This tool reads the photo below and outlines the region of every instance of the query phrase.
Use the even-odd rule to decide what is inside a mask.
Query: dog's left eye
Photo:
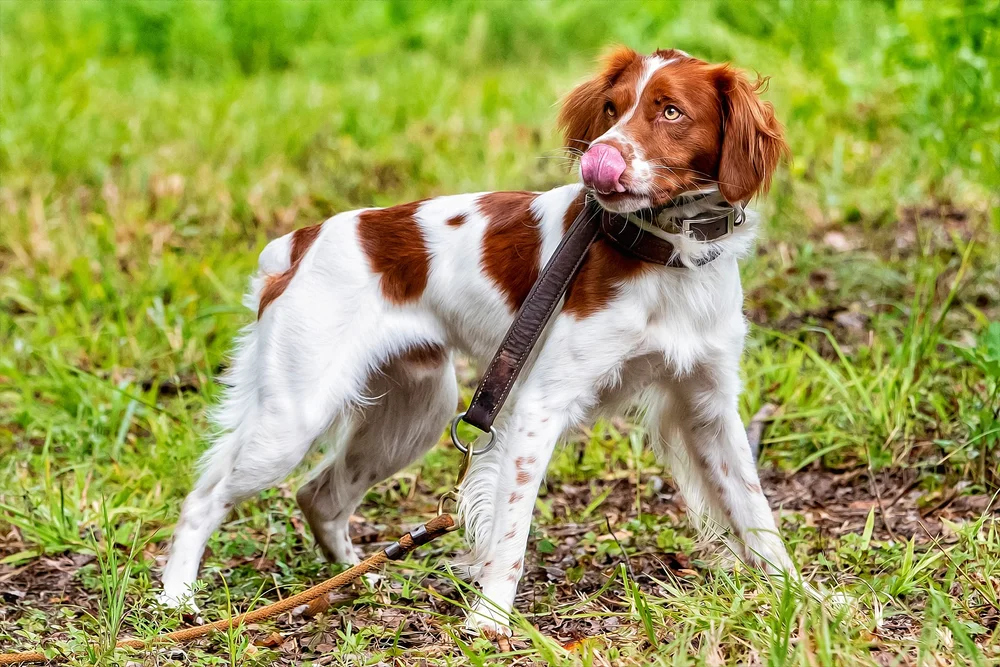
[[[672,105],[668,105],[664,110],[663,115],[667,120],[674,121],[680,118],[682,114],[678,108]]]

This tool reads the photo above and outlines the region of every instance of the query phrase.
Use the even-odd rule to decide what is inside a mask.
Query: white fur
[[[329,219],[301,262],[289,286],[238,339],[223,401],[213,416],[217,429],[214,446],[205,454],[200,480],[185,502],[163,578],[162,600],[175,605],[187,596],[207,540],[233,504],[280,482],[294,469],[317,439],[335,439],[330,457],[297,495],[317,541],[330,558],[351,563],[357,559],[347,533],[347,519],[370,485],[395,473],[434,445],[457,404],[457,393],[450,359],[433,368],[410,366],[396,357],[416,344],[436,344],[486,363],[513,318],[502,293],[481,270],[482,237],[487,222],[476,208],[477,194],[435,198],[421,205],[416,217],[432,256],[428,286],[417,302],[399,307],[386,302],[357,238],[358,211]],[[469,616],[469,627],[505,632],[521,572],[535,496],[556,443],[565,432],[641,396],[647,397],[653,446],[668,460],[693,512],[733,531],[748,558],[774,571],[794,573],[764,498],[737,409],[739,359],[746,329],[737,261],[751,246],[757,219],[751,211],[735,235],[716,244],[723,255],[703,268],[647,270],[622,285],[617,297],[605,308],[581,320],[565,312],[553,317],[498,422],[499,444],[490,454],[477,459],[462,492],[460,511],[471,543],[470,570],[484,597]],[[542,237],[542,262],[550,256],[562,235],[564,214],[583,186],[569,185],[540,194],[532,205]],[[290,245],[287,235],[265,247],[246,304],[255,309],[265,275],[288,268]],[[676,237],[681,258],[690,262],[706,251],[706,245]],[[665,214],[687,216],[718,204],[712,198]],[[461,212],[468,216],[464,226],[450,227],[444,221]]]

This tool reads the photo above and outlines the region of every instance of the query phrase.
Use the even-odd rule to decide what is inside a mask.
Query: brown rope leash
[[[128,639],[117,642],[116,647],[142,648],[150,645],[168,642],[181,643],[205,636],[215,632],[276,617],[319,598],[330,592],[353,582],[364,575],[378,569],[388,561],[401,559],[416,548],[455,529],[454,519],[448,514],[440,514],[418,528],[404,535],[397,541],[358,564],[326,581],[298,594],[264,607],[235,617],[159,635],[150,639]],[[0,653],[0,666],[44,662],[48,659],[42,652]]]

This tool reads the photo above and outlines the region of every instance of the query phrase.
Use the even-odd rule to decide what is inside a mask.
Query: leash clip
[[[450,432],[452,443],[461,453],[466,454],[471,451],[471,455],[479,455],[487,453],[495,446],[497,438],[497,432],[494,426],[490,426],[488,433],[490,438],[485,446],[477,450],[472,449],[474,443],[469,445],[462,443],[457,431],[459,422],[465,417],[466,412],[461,412],[451,421]]]
[[[452,443],[463,455],[456,479],[452,488],[442,494],[439,498],[437,510],[438,517],[445,514],[445,505],[447,501],[458,502],[459,490],[469,471],[474,456],[487,453],[495,446],[497,438],[497,431],[492,425],[489,430],[489,440],[486,445],[479,449],[474,449],[474,442],[467,445],[462,442],[458,434],[458,423],[462,420],[466,413],[462,412],[453,419],[450,426],[450,432]],[[457,525],[453,525],[447,532],[450,532],[457,529]]]

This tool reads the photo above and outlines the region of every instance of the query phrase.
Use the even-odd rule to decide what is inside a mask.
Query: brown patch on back
[[[290,267],[280,274],[269,275],[259,297],[258,320],[268,305],[284,292],[294,276],[303,257],[314,242],[322,229],[322,223],[313,226],[297,229],[292,235],[290,255]]]
[[[446,225],[452,227],[459,227],[463,225],[467,220],[467,213],[462,213],[451,217],[446,221]]]
[[[359,215],[358,234],[362,249],[367,256],[374,272],[381,274],[380,284],[384,297],[392,303],[401,304],[416,300],[421,296],[428,282],[430,257],[421,231],[414,217],[422,201],[418,201],[382,209],[364,211]]]
[[[483,239],[482,258],[482,270],[500,289],[512,310],[518,310],[538,276],[540,268],[541,234],[537,220],[529,207],[538,194],[529,192],[493,192],[481,196],[477,202],[481,213],[488,219]]]
[[[531,481],[531,474],[527,471],[523,470],[519,470],[516,475],[516,482],[520,485],[524,485]]]

